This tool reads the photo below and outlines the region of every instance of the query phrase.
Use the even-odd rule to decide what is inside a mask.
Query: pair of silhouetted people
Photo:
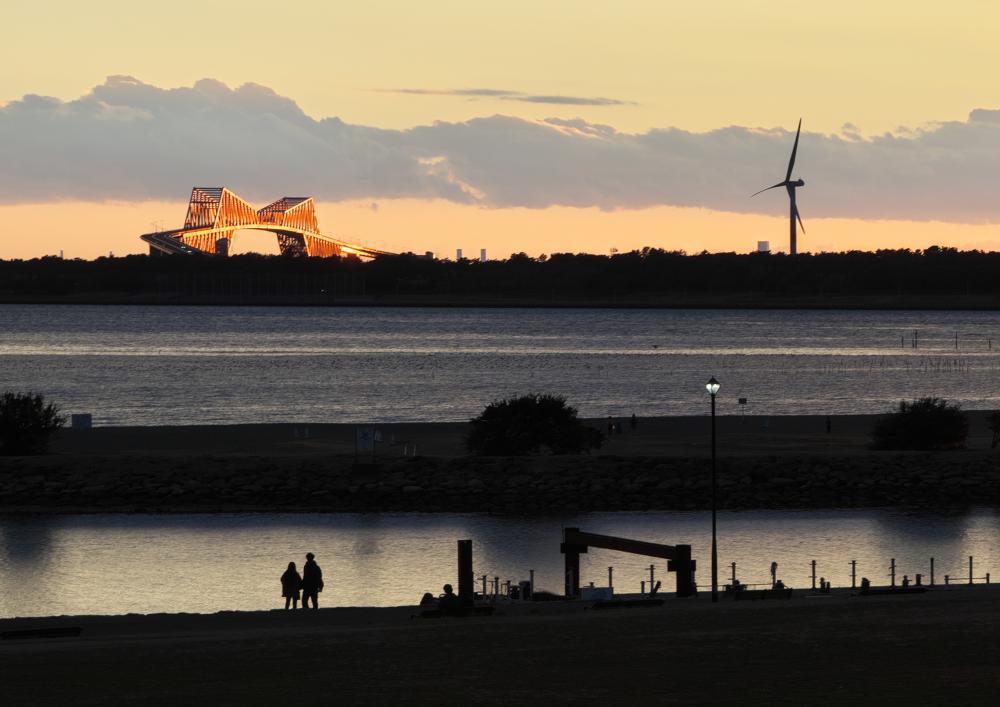
[[[312,609],[318,609],[318,593],[322,591],[324,586],[321,569],[315,561],[315,556],[312,552],[306,554],[306,560],[301,577],[298,573],[295,563],[291,561],[281,577],[282,595],[285,599],[285,609],[297,608],[300,590],[302,594],[302,609],[308,608],[310,599],[312,600]]]

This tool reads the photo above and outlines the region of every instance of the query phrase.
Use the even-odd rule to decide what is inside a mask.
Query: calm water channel
[[[736,413],[738,397],[749,398],[747,413],[773,415],[883,412],[901,398],[934,395],[958,401],[971,409],[1000,408],[1000,312],[754,311],[502,309],[171,307],[1,305],[0,310],[0,389],[36,390],[59,402],[67,412],[92,412],[96,424],[146,425],[172,423],[345,422],[452,421],[471,418],[496,397],[532,391],[561,393],[586,416],[679,415],[705,411],[703,382],[713,374],[721,381],[720,414]]]
[[[560,591],[562,586],[561,528],[566,526],[658,542],[692,544],[699,567],[698,584],[709,583],[709,522],[707,513],[604,513],[552,519],[495,517],[478,515],[108,515],[0,518],[0,616],[150,612],[205,612],[276,608],[281,603],[279,577],[289,560],[302,564],[304,552],[314,551],[328,581],[321,606],[414,604],[425,590],[438,592],[444,582],[455,582],[455,539],[473,538],[476,573],[516,580],[527,579],[528,569],[536,569],[536,587]],[[728,577],[728,562],[738,561],[738,577],[745,582],[766,582],[770,561],[779,562],[779,577],[792,586],[809,586],[810,560],[818,560],[818,573],[839,585],[849,585],[849,560],[857,559],[859,574],[887,584],[889,560],[895,557],[901,574],[927,573],[929,557],[935,557],[937,581],[946,573],[966,577],[968,556],[974,555],[976,576],[1000,570],[1000,514],[988,509],[956,514],[909,513],[893,510],[846,510],[838,511],[721,513],[719,522],[721,575]],[[615,587],[619,592],[634,592],[648,575],[649,558],[594,550],[582,558],[581,579],[606,585],[607,566],[614,566]],[[664,561],[654,559],[657,578],[663,578]]]

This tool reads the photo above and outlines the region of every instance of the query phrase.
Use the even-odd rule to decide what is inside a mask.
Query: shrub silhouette
[[[877,449],[916,450],[955,449],[964,447],[968,430],[968,419],[958,404],[950,404],[944,399],[928,397],[909,402],[901,400],[898,410],[877,421],[872,431],[873,447]]]
[[[478,417],[470,421],[471,428],[466,439],[468,450],[474,454],[516,456],[538,453],[547,448],[552,454],[573,454],[600,448],[604,437],[599,430],[589,427],[579,420],[576,409],[567,405],[564,397],[546,394],[528,394],[492,402]]]
[[[66,417],[60,414],[57,406],[52,403],[45,403],[43,396],[30,393],[5,392],[0,399],[0,453],[7,455],[17,455],[40,454],[46,451],[51,433],[65,424]]]

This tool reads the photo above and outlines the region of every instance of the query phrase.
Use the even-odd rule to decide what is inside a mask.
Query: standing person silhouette
[[[285,609],[288,610],[291,604],[292,608],[297,609],[298,607],[299,595],[302,584],[302,579],[298,573],[295,562],[290,562],[287,569],[281,576],[282,594],[285,599]]]
[[[314,554],[310,552],[306,554],[306,562],[303,569],[302,588],[302,608],[305,609],[309,607],[309,600],[312,599],[312,609],[318,609],[318,593],[322,591],[324,585],[322,575],[322,570],[315,561]]]

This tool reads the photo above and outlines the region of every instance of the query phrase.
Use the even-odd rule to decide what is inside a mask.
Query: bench
[[[46,628],[11,630],[0,632],[0,640],[19,640],[41,638],[54,638],[77,637],[82,633],[82,627],[54,627]]]

